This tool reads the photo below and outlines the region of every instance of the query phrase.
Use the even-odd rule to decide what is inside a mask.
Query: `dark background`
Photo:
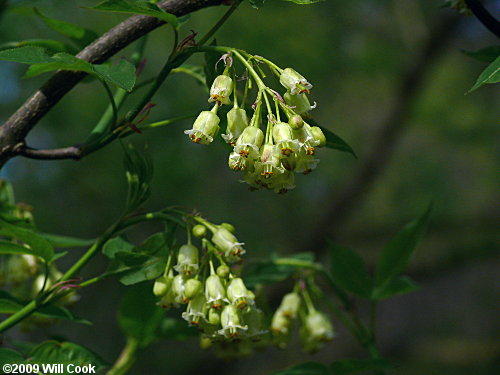
[[[381,353],[402,366],[394,374],[493,374],[500,349],[495,290],[498,208],[498,88],[491,85],[465,95],[486,65],[461,53],[496,44],[495,38],[473,17],[458,17],[455,11],[440,8],[441,1],[332,0],[306,7],[271,0],[259,12],[244,3],[217,35],[218,44],[238,47],[266,57],[283,67],[292,66],[315,85],[310,97],[319,104],[313,112],[314,119],[343,137],[358,153],[358,161],[348,154],[326,149],[319,152],[321,163],[310,176],[297,176],[297,188],[283,196],[265,191],[250,193],[227,166],[227,151],[219,141],[208,147],[193,145],[182,132],[192,125],[189,120],[132,138],[137,145],[148,144],[156,167],[148,208],[153,209],[175,204],[197,209],[215,222],[228,221],[236,225],[238,237],[247,244],[247,257],[264,257],[273,252],[313,251],[326,260],[325,237],[358,250],[372,265],[382,245],[408,221],[422,213],[431,200],[436,202],[429,231],[421,245],[408,273],[422,286],[417,292],[382,303],[378,330]],[[18,200],[32,205],[38,227],[43,231],[89,238],[98,237],[122,211],[126,190],[120,144],[114,144],[79,161],[35,161],[18,158],[8,163],[2,174],[13,182]],[[165,340],[155,343],[143,353],[131,373],[186,374],[202,373],[265,374],[308,359],[328,363],[334,359],[367,355],[337,321],[338,338],[315,356],[302,354],[297,343],[282,351],[272,348],[249,358],[228,364],[199,349],[195,339],[180,343]],[[94,322],[93,328],[64,322],[50,329],[20,334],[25,339],[42,340],[54,332],[93,349],[109,361],[114,361],[124,342],[114,315],[124,289],[115,279],[84,289],[74,311]],[[104,91],[96,83],[81,84],[44,117],[27,140],[33,147],[48,148],[75,144],[84,139],[108,103]],[[24,7],[37,6],[50,16],[78,23],[102,33],[125,17],[99,13],[80,8],[96,1],[53,1],[12,1],[20,7],[4,14],[0,24],[0,43],[31,38],[60,38]],[[185,75],[177,74],[168,79],[155,98],[151,121],[200,112],[207,107],[205,89]],[[0,61],[0,124],[48,77],[21,80],[27,67]],[[172,34],[165,26],[151,34],[146,53],[147,63],[143,78],[151,77],[160,69],[171,48]],[[194,13],[180,35],[185,38],[191,29],[203,34],[225,10],[219,7]],[[88,277],[105,268],[105,258],[99,257],[82,274]],[[81,254],[83,249],[77,249],[60,262],[63,269]],[[137,241],[159,228],[153,226],[134,231]],[[130,49],[118,53],[117,58],[129,56]],[[499,10],[498,2],[490,2],[490,10]],[[203,62],[199,55],[188,62],[192,64]]]

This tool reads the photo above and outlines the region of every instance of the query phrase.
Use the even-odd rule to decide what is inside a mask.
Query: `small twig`
[[[28,147],[29,146],[22,145],[15,150],[15,154],[18,155],[33,159],[46,160],[53,160],[70,159],[79,160],[82,156],[82,151],[79,147],[75,146],[71,146],[63,148],[53,149],[36,149]]]
[[[17,145],[24,142],[27,135],[42,117],[48,112],[79,82],[85,77],[85,72],[60,71],[55,74],[20,107],[0,128],[0,168],[11,158],[17,155],[14,151]],[[108,31],[75,56],[94,64],[102,63],[133,42],[165,23],[157,18],[145,16],[132,16]],[[165,0],[156,4],[161,8],[177,16],[182,16],[197,10],[207,7],[221,4],[223,0]]]
[[[490,31],[500,38],[500,22],[494,18],[478,0],[464,0],[468,7],[477,19]]]

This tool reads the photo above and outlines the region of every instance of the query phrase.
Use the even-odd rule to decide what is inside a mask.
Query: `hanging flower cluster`
[[[243,51],[233,49],[229,49],[222,59],[226,64],[223,74],[215,78],[211,87],[208,101],[215,103],[211,111],[201,111],[191,129],[185,131],[193,142],[201,144],[209,144],[214,140],[220,129],[220,119],[217,114],[221,106],[231,104],[230,98],[233,93],[233,107],[226,113],[227,127],[222,137],[233,149],[229,156],[228,163],[230,168],[235,171],[240,171],[244,174],[241,182],[247,183],[251,190],[266,189],[273,190],[278,193],[284,193],[295,187],[294,173],[309,174],[320,162],[316,155],[316,148],[325,146],[327,140],[320,127],[309,125],[306,121],[309,111],[317,105],[311,105],[307,96],[312,86],[306,79],[292,68],[281,69],[275,64],[260,56],[252,56]],[[232,56],[236,57],[246,67],[243,97],[239,106],[235,79],[236,75],[235,70],[232,66]],[[265,63],[277,77],[286,91],[283,95],[267,86],[263,80],[266,76],[258,64]],[[249,121],[245,107],[249,90],[253,86],[254,81],[257,87],[257,93],[252,105],[253,113]],[[265,130],[262,129],[262,122],[266,123]]]
[[[10,255],[0,255],[0,287],[8,290],[11,295],[16,298],[24,301],[36,298],[40,292],[48,290],[53,287],[62,276],[62,274],[53,263],[44,267],[36,256],[25,254],[20,255],[16,254]],[[38,315],[33,315],[24,320],[22,324],[24,329],[29,329],[36,325],[46,325],[54,323],[56,320]],[[62,306],[68,306],[79,300],[79,295],[73,290],[56,301],[56,304]],[[61,285],[61,290],[65,288]]]
[[[263,324],[263,313],[255,305],[255,296],[253,292],[247,289],[243,280],[231,269],[231,265],[241,262],[241,257],[245,252],[243,245],[234,235],[234,227],[226,223],[217,226],[198,216],[192,218],[198,222],[188,233],[188,243],[180,247],[177,253],[170,255],[164,274],[155,281],[153,289],[154,294],[160,298],[159,305],[166,309],[174,307],[186,306],[182,316],[190,326],[197,327],[202,334],[202,339],[210,343],[217,343],[238,340],[251,342],[258,339],[266,333]],[[202,241],[202,254],[191,242],[191,232]],[[209,230],[212,234],[211,240],[205,238]]]
[[[26,301],[34,299],[42,292],[54,287],[64,289],[64,285],[56,285],[62,274],[58,269],[54,262],[44,264],[41,258],[28,254],[0,254],[0,288],[4,289],[9,295],[17,300]],[[27,231],[35,227],[34,219],[31,206],[21,202],[16,203],[12,186],[6,180],[0,179],[0,217],[7,225],[18,225]],[[22,323],[24,329],[30,328],[34,325],[46,325],[56,320],[39,315],[33,315],[26,319]],[[8,231],[0,231],[0,242],[9,243],[26,248],[27,252],[31,250],[30,246],[14,236]],[[75,302],[79,298],[74,290],[59,298],[55,303],[59,305],[66,306]]]
[[[286,294],[283,298],[280,305],[273,316],[271,326],[271,331],[276,345],[281,348],[285,348],[291,339],[294,321],[298,319],[300,327],[300,336],[303,349],[308,352],[317,352],[325,342],[331,341],[334,337],[334,331],[333,326],[325,314],[319,311],[315,308],[307,291],[303,289],[300,294],[296,291]]]

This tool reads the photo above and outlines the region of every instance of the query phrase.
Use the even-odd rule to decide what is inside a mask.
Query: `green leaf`
[[[43,364],[52,363],[72,364],[76,366],[94,365],[97,372],[108,366],[103,359],[89,349],[74,343],[68,342],[61,342],[53,340],[42,342],[31,351],[29,356],[31,362]],[[63,366],[65,370],[67,370],[67,366]],[[62,374],[66,374],[69,372],[65,371]]]
[[[54,40],[46,39],[29,39],[25,40],[12,42],[7,42],[0,45],[0,50],[16,48],[27,46],[31,46],[40,47],[52,53],[64,52],[71,53],[77,53],[78,51],[74,48],[62,42]]]
[[[67,309],[61,306],[55,305],[50,305],[42,307],[36,312],[32,315],[39,317],[53,319],[59,319],[72,321],[77,323],[86,324],[91,324],[88,320],[82,319],[77,317],[73,314]],[[27,303],[16,299],[4,291],[0,291],[0,314],[13,314],[22,309]]]
[[[14,207],[15,203],[14,192],[12,186],[7,180],[3,179],[0,178],[0,211],[7,210],[9,210]]]
[[[270,284],[282,281],[286,279],[296,272],[297,268],[301,268],[301,265],[290,265],[276,264],[273,257],[270,260],[257,262],[250,265],[244,268],[244,276],[245,284],[250,287],[254,287],[260,285]],[[278,257],[280,261],[292,260],[292,262],[297,260],[312,263],[314,260],[314,253],[300,253],[287,258]]]
[[[338,286],[356,295],[368,298],[372,291],[372,281],[365,264],[362,258],[355,252],[348,248],[330,244],[331,274],[333,279]]]
[[[199,336],[199,331],[197,328],[188,326],[185,321],[175,318],[168,317],[162,320],[159,330],[159,335],[162,337],[170,340],[181,341],[191,338]]]
[[[162,232],[154,234],[146,239],[139,247],[138,245],[137,251],[142,253],[155,255],[153,254],[163,253],[164,256],[167,256],[168,252],[168,248],[167,243],[166,234]]]
[[[381,290],[406,268],[414,253],[417,244],[425,232],[429,219],[432,208],[432,203],[423,215],[406,225],[383,249],[376,269],[376,287]]]
[[[108,64],[100,65],[93,65],[93,70],[97,75],[103,79],[124,89],[130,92],[133,90],[136,80],[136,69],[134,65],[129,62],[125,60],[121,60],[118,64],[113,66]]]
[[[9,61],[27,64],[37,64],[48,63],[53,62],[51,58],[46,52],[44,48],[33,46],[26,46],[17,48],[0,51],[0,60]]]
[[[0,240],[0,254],[29,254],[37,256],[39,255],[35,252],[37,251],[32,251],[31,249],[21,245],[19,245],[15,243],[3,240]]]
[[[498,56],[481,74],[472,88],[467,92],[469,93],[475,90],[485,84],[490,83],[496,83],[500,82],[500,56]]]
[[[326,143],[325,147],[352,154],[356,159],[357,157],[354,151],[344,140],[334,133],[328,129],[320,125],[312,119],[309,119],[306,121],[314,126],[320,127],[324,134],[326,138]]]
[[[107,241],[104,245],[102,250],[103,254],[109,258],[114,258],[117,252],[127,252],[131,251],[134,247],[134,245],[128,242],[122,238],[120,237],[116,237]]]
[[[272,373],[271,375],[329,375],[328,369],[325,365],[315,362],[306,362],[301,364],[290,367],[284,370]]]
[[[463,53],[478,60],[486,63],[490,63],[494,61],[499,55],[500,57],[500,46],[490,46],[477,51],[466,51],[462,50]]]
[[[347,359],[345,360],[340,360],[333,362],[330,366],[330,375],[339,375],[356,374],[360,372],[374,370],[383,370],[392,367],[386,360],[365,360]]]
[[[118,253],[116,259],[123,267],[120,272],[120,282],[125,285],[132,285],[148,280],[153,280],[160,276],[164,271],[166,264],[166,259],[162,257],[150,256],[146,256],[142,254],[128,253]]]
[[[154,4],[148,1],[116,0],[107,0],[95,6],[88,9],[103,11],[108,11],[120,13],[140,14],[155,17],[171,24],[177,28],[178,24],[177,16],[164,11]]]
[[[42,233],[38,232],[38,236],[39,235],[47,240],[51,243],[53,247],[57,248],[76,247],[86,247],[91,245],[97,240],[93,239],[83,239],[72,237],[46,233]]]
[[[300,5],[307,5],[316,3],[326,1],[324,0],[283,0],[281,1],[291,2]]]
[[[163,310],[157,304],[156,298],[152,292],[152,286],[148,283],[142,283],[128,288],[118,312],[118,321],[123,332],[128,336],[138,341],[139,346],[144,347],[150,344],[157,336],[158,329],[163,317]]]
[[[372,294],[371,299],[376,300],[381,300],[400,295],[407,294],[419,289],[419,286],[412,280],[406,276],[398,276],[385,286],[381,288],[375,288]]]
[[[105,255],[112,259],[112,261],[106,273],[109,275],[117,274],[119,277],[120,282],[125,285],[131,285],[156,278],[162,274],[166,265],[169,250],[167,234],[161,233],[157,233],[146,240],[137,248],[123,240],[116,238],[107,242],[104,247],[103,252]]]
[[[153,166],[151,157],[146,149],[143,153],[136,150],[133,145],[129,143],[124,146],[125,155],[124,156],[124,162],[126,171],[126,175],[128,183],[127,208],[129,212],[135,210],[149,198],[150,192],[150,185],[153,174]]]
[[[51,244],[47,240],[42,237],[38,235],[33,231],[19,226],[13,225],[5,221],[0,219],[0,227],[3,231],[8,233],[14,238],[27,244],[31,249],[26,249],[25,253],[35,255],[49,262],[54,255],[54,250]]]
[[[249,0],[250,3],[253,8],[258,9],[263,7],[264,5],[265,0]]]
[[[0,348],[0,368],[1,368],[6,364],[18,364],[26,362],[22,354],[12,349],[4,348]]]
[[[131,63],[123,60],[116,65],[112,66],[107,64],[101,65],[93,65],[86,61],[78,58],[70,54],[62,52],[49,56],[43,48],[32,46],[27,46],[0,51],[0,60],[12,61],[31,65],[23,77],[30,78],[48,72],[58,70],[81,71],[94,75],[118,86],[128,91],[132,90],[135,84],[136,77],[135,68]]]
[[[48,58],[51,59],[47,62],[34,64],[30,66],[24,76],[25,78],[29,78],[37,76],[44,73],[53,71],[58,70],[81,71],[92,74],[93,72],[91,64],[83,60],[79,59],[72,55],[65,53],[58,53]]]
[[[80,47],[84,47],[94,41],[98,36],[94,31],[84,28],[74,24],[52,18],[45,15],[36,8],[33,9],[36,15],[50,28],[56,32],[63,35],[68,37]]]

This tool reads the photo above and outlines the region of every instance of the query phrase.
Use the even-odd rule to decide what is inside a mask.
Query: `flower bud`
[[[228,76],[224,75],[220,75],[213,81],[210,91],[210,97],[207,102],[215,102],[219,105],[226,104],[230,104],[230,96],[232,92],[233,88],[233,84],[232,79]]]
[[[220,277],[214,274],[209,276],[206,280],[205,285],[205,294],[208,304],[213,308],[218,310],[221,309],[224,302],[229,302],[226,297],[226,291],[220,278]]]
[[[18,285],[29,279],[36,272],[37,268],[36,259],[31,255],[25,255],[27,254],[19,255],[11,255],[6,262],[6,278],[8,282],[14,285]]]
[[[230,272],[230,267],[225,264],[221,264],[216,270],[216,274],[223,279],[225,279],[229,276]]]
[[[275,175],[277,175],[284,172],[284,170],[281,166],[279,158],[280,154],[278,150],[274,145],[270,144],[265,144],[261,149],[261,161],[255,163],[255,167],[260,170],[260,174],[266,179],[270,178]]]
[[[296,319],[300,306],[301,302],[300,296],[296,293],[287,293],[283,298],[279,308],[284,316],[289,319]]]
[[[192,231],[193,235],[198,238],[203,238],[205,237],[207,232],[207,228],[204,225],[198,224],[194,226],[193,225]]]
[[[244,171],[250,169],[249,167],[252,165],[252,160],[246,157],[241,156],[239,153],[233,152],[229,155],[228,163],[229,167],[229,168],[235,171]]]
[[[218,226],[212,237],[212,241],[223,253],[225,257],[231,260],[237,260],[237,258],[245,253],[245,251],[242,246],[245,243],[240,243],[234,235],[228,230],[222,226]]]
[[[197,296],[202,289],[202,284],[199,280],[195,279],[188,279],[185,284],[185,289],[184,294],[187,299],[191,300],[196,296]]]
[[[315,169],[320,160],[319,159],[314,157],[314,155],[307,155],[304,149],[301,148],[300,152],[298,153],[295,161],[296,165],[295,166],[294,171],[298,173],[308,174],[312,172],[313,169]]]
[[[232,224],[228,223],[221,223],[220,226],[225,228],[232,233],[235,233],[235,228]]]
[[[290,117],[288,123],[293,130],[294,128],[294,130],[302,128],[304,124],[304,122],[301,116],[299,115],[294,115]]]
[[[234,148],[234,152],[238,154],[243,157],[247,158],[256,159],[259,155],[259,149],[264,139],[264,135],[261,129],[253,126],[248,126],[250,127],[246,127],[236,142],[236,146]]]
[[[184,275],[179,274],[174,277],[173,282],[172,288],[175,296],[175,302],[180,303],[186,303],[189,301],[188,300],[185,296],[184,291],[185,293],[185,280],[183,276]]]
[[[198,263],[198,249],[193,245],[186,244],[180,247],[177,259],[177,264],[174,268],[177,272],[181,273],[186,276],[190,276],[198,271],[199,266]]]
[[[319,142],[317,146],[318,147],[324,147],[326,144],[326,137],[320,127],[314,126],[315,127],[311,127],[311,132],[315,140]]]
[[[276,123],[273,128],[273,139],[280,153],[280,157],[289,157],[291,154],[299,149],[299,145],[298,141],[293,139],[292,130],[289,124],[285,123]]]
[[[315,340],[320,342],[331,341],[334,337],[334,332],[332,324],[326,316],[320,312],[316,311],[311,311],[306,317],[305,324],[305,328],[311,340]]]
[[[211,348],[213,344],[211,339],[209,337],[201,336],[200,335],[200,339],[199,344],[201,349],[203,350],[207,350]]]
[[[270,183],[269,188],[274,190],[275,193],[281,194],[285,194],[289,190],[295,189],[295,177],[293,173],[287,170],[282,173],[276,176]],[[284,161],[291,158],[283,159],[283,164],[285,165]]]
[[[281,72],[280,79],[280,83],[288,90],[294,95],[299,94],[306,92],[309,93],[309,91],[313,86],[301,75],[292,68],[286,68]]]
[[[190,325],[195,326],[199,326],[201,319],[204,319],[207,309],[205,297],[203,294],[198,294],[194,299],[190,301],[185,312],[182,313],[182,318],[186,320]]]
[[[222,328],[219,332],[219,334],[232,338],[237,337],[244,333],[248,328],[247,326],[243,326],[241,320],[239,312],[233,305],[226,305],[221,314],[221,322]]]
[[[293,109],[293,111],[299,115],[303,114],[315,108],[316,106],[316,102],[312,107],[307,96],[305,93],[294,95],[287,91],[284,95],[284,99],[287,105]]]
[[[227,296],[230,302],[236,307],[240,310],[245,310],[249,305],[253,305],[254,303],[253,299],[251,298],[245,285],[241,278],[233,278],[230,282],[227,288]]]
[[[273,316],[271,324],[271,329],[274,335],[284,335],[288,334],[290,325],[290,320],[286,317],[284,316],[282,310],[278,309]]]
[[[183,132],[188,135],[194,143],[207,144],[211,143],[218,132],[220,127],[219,126],[220,119],[214,112],[210,111],[202,111],[197,118],[194,123],[192,129],[186,130]]]
[[[156,279],[154,283],[153,290],[154,295],[158,297],[161,297],[165,295],[171,287],[172,285],[173,279],[170,277],[161,276]]]
[[[208,319],[210,324],[217,326],[219,326],[221,318],[220,317],[220,311],[212,308],[210,309],[209,310]]]
[[[241,108],[233,107],[227,114],[227,127],[226,134],[222,134],[223,139],[229,144],[233,146],[235,145],[237,140],[244,130],[248,125],[248,119],[245,110]]]
[[[174,275],[172,270],[170,270],[167,276],[164,277],[166,281],[164,281],[167,286],[166,292],[167,293],[163,294],[162,298],[159,303],[160,306],[165,309],[169,309],[177,305],[176,298],[176,294],[173,287]]]
[[[295,138],[299,141],[301,149],[305,152],[306,155],[315,155],[315,148],[320,142],[315,139],[311,131],[311,127],[305,122],[302,128],[294,130],[292,132]]]

